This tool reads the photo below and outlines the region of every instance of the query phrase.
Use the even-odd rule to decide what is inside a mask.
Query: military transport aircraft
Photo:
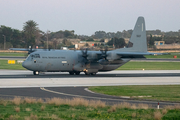
[[[156,54],[161,55],[161,53],[151,53],[147,52],[147,44],[146,35],[145,22],[143,17],[139,17],[134,28],[133,32],[128,45],[126,48],[123,48],[110,51],[96,51],[80,50],[55,50],[45,51],[37,49],[38,50],[32,50],[32,53],[30,53],[26,60],[22,63],[22,66],[27,69],[33,71],[34,76],[39,74],[39,72],[69,72],[70,76],[75,74],[79,76],[80,72],[84,72],[87,75],[92,74],[90,75],[94,75],[98,72],[111,71],[116,69],[129,61],[133,58],[144,58],[144,55],[152,55]],[[12,48],[12,50],[21,50],[19,49],[18,49]]]

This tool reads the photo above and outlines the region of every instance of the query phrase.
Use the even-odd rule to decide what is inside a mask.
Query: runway
[[[93,76],[88,76],[83,73],[80,75],[70,75],[67,73],[59,73],[61,72],[55,73],[42,73],[39,75],[34,75],[33,76],[32,71],[20,70],[0,70],[0,79],[1,85],[0,83],[0,88],[7,88],[28,87],[61,87],[82,86],[101,86],[122,85],[163,85],[176,84],[180,84],[180,70],[146,70],[142,71],[142,70],[115,71],[98,73],[97,75]]]
[[[81,97],[86,99],[90,99],[101,100],[111,104],[123,102],[136,103],[142,103],[149,104],[155,107],[158,101],[142,101],[132,100],[127,97],[116,97],[99,94],[88,91],[87,86],[105,86],[128,85],[169,85],[180,84],[180,70],[147,70],[141,71],[143,70],[123,71],[114,71],[102,73],[99,73],[95,76],[87,76],[83,74],[79,75],[70,75],[67,73],[42,73],[38,76],[34,76],[31,71],[19,70],[0,70],[0,98],[12,98],[16,96],[24,97],[47,98],[57,97],[66,98]],[[160,102],[161,106],[178,104],[180,103],[164,102]]]

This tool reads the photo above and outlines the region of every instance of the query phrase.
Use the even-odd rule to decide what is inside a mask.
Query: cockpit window
[[[30,60],[31,56],[29,55],[28,54],[27,60]]]
[[[38,54],[32,54],[31,57],[34,58],[40,58],[40,55]]]

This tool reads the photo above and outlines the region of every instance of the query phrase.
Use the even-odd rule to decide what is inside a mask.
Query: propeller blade
[[[107,52],[108,50],[107,45],[104,50],[102,49],[100,50],[102,54],[101,55],[102,58],[106,60],[107,60],[107,55],[108,57]]]

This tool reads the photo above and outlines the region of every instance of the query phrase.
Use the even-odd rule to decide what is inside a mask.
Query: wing
[[[20,51],[29,51],[29,49],[21,48],[11,48],[8,50]]]
[[[126,55],[165,55],[170,53],[157,53],[145,52],[146,53],[142,52],[119,52],[121,53],[116,53],[116,54],[121,56]]]
[[[144,52],[121,52],[119,53],[115,53],[121,58],[145,58],[144,55],[166,55],[170,53],[158,53]]]

